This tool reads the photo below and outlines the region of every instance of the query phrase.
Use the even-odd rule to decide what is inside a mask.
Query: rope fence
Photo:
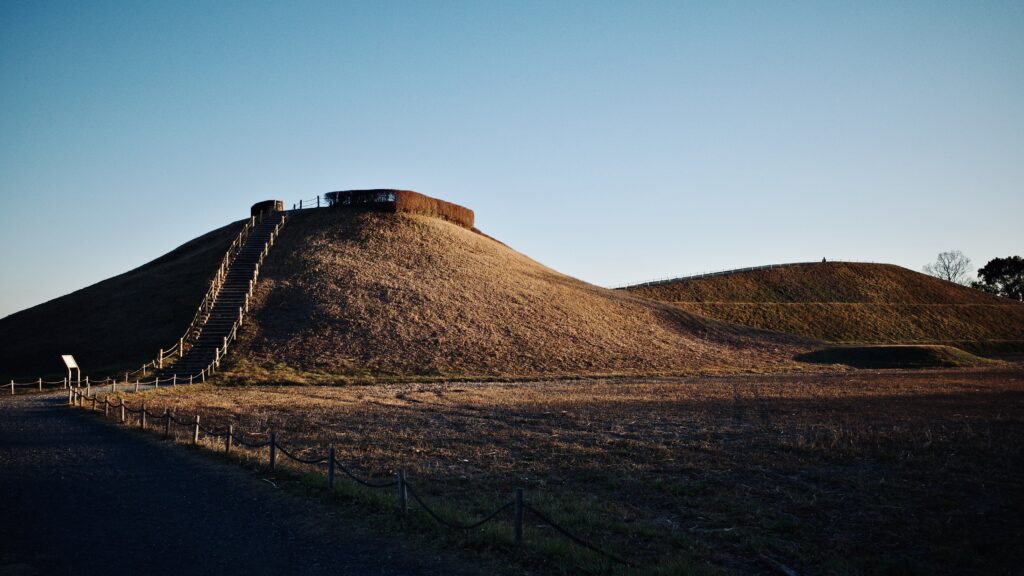
[[[535,519],[571,542],[608,560],[625,566],[634,567],[633,563],[586,540],[558,523],[526,501],[524,490],[517,487],[512,498],[502,503],[476,521],[464,523],[446,518],[426,502],[409,481],[404,468],[399,468],[392,481],[374,482],[357,476],[337,458],[334,446],[327,447],[325,455],[303,456],[300,450],[286,448],[278,439],[275,432],[259,433],[237,433],[231,425],[219,430],[201,425],[198,413],[192,419],[180,420],[166,408],[163,414],[154,414],[147,410],[143,401],[138,408],[130,408],[123,397],[118,400],[86,394],[79,388],[68,388],[68,405],[83,408],[88,401],[90,411],[96,412],[101,406],[105,417],[109,417],[110,409],[118,409],[117,418],[121,424],[132,425],[128,416],[138,414],[137,422],[140,429],[147,430],[147,419],[163,423],[163,436],[169,439],[172,423],[190,431],[191,443],[198,446],[201,434],[214,439],[224,438],[224,452],[229,453],[233,443],[254,450],[268,448],[268,468],[273,471],[277,469],[279,455],[291,461],[308,466],[326,465],[325,489],[334,492],[338,471],[360,486],[377,490],[396,489],[397,507],[403,517],[409,514],[411,498],[425,515],[441,526],[450,530],[467,531],[478,529],[492,522],[496,522],[510,511],[512,540],[518,549],[524,545],[525,519],[528,513]],[[244,439],[246,435],[267,434],[269,439],[264,442],[249,442]]]
[[[67,378],[55,381],[49,381],[39,378],[33,381],[23,382],[17,382],[12,379],[5,387],[9,395],[15,395],[17,389],[21,388],[26,389],[30,392],[42,392],[68,388],[68,382]]]

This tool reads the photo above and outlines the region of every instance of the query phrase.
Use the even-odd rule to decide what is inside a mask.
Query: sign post
[[[77,385],[80,386],[81,380],[81,374],[80,369],[72,355],[61,355],[62,359],[67,367],[68,373],[68,384],[70,387],[72,380],[72,370],[77,371]]]

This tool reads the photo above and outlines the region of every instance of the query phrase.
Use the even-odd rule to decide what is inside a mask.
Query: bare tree
[[[941,252],[938,256],[936,262],[924,266],[923,271],[928,274],[948,281],[963,285],[970,284],[967,275],[971,265],[971,260],[958,250],[951,251]]]

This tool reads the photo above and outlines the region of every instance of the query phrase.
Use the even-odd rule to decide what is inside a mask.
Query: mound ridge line
[[[1024,304],[961,286],[890,264],[827,262],[788,265],[629,287],[624,291],[675,305],[680,308],[709,318],[835,342],[908,344],[913,343],[950,344],[969,351],[992,352],[1024,350]]]

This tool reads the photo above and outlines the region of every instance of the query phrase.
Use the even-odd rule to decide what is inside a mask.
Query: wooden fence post
[[[13,378],[10,382],[10,394],[13,395],[15,394],[15,384]]]
[[[408,506],[407,498],[406,479],[406,474],[404,468],[398,471],[398,484],[399,494],[400,510],[403,515],[406,514]]]
[[[176,387],[176,381],[177,377],[176,373],[172,375],[172,386]]]
[[[96,397],[94,394],[91,399],[91,406],[90,410],[91,412],[96,410]]]
[[[68,377],[65,377],[63,380],[63,388],[65,389],[69,389],[68,382]]]
[[[269,457],[269,466],[271,471],[275,470],[276,458],[276,433],[271,431],[270,435],[269,448],[270,448]]]
[[[158,376],[155,379],[155,388],[159,388],[159,380],[160,380]]]
[[[165,439],[169,437],[169,430],[171,418],[170,414],[169,409],[165,408],[164,415],[164,437]]]
[[[41,392],[43,389],[43,382],[42,378],[39,378],[38,381],[38,390]]]
[[[136,379],[135,383],[134,390],[136,393],[139,391],[139,379]]]
[[[521,547],[523,542],[523,521],[524,517],[523,494],[523,488],[516,488],[514,506],[514,539],[516,547]]]
[[[328,486],[333,492],[335,480],[335,448],[330,446],[328,453]]]
[[[109,407],[110,405],[109,400],[105,399],[104,402],[104,416],[106,419],[109,415]]]
[[[198,442],[200,430],[200,417],[197,413],[195,416],[194,428],[193,441],[193,445],[196,445]]]
[[[120,408],[120,423],[124,424],[126,420],[125,411],[125,406],[123,398],[121,401]]]
[[[159,351],[159,369],[163,369],[163,363],[164,353],[162,347]]]
[[[193,384],[193,376],[191,373],[189,376],[189,383],[190,385]]]
[[[227,434],[225,440],[225,453],[229,453],[231,448],[231,444],[233,431],[233,425],[229,425],[227,430]]]
[[[183,355],[183,345],[184,337],[180,338],[179,339],[178,354],[179,360]]]
[[[73,390],[69,388],[68,391],[68,405],[73,405]]]
[[[205,383],[206,368],[203,368],[200,373],[201,382]]]
[[[111,386],[111,392],[112,394],[116,393],[116,382],[113,382]]]

